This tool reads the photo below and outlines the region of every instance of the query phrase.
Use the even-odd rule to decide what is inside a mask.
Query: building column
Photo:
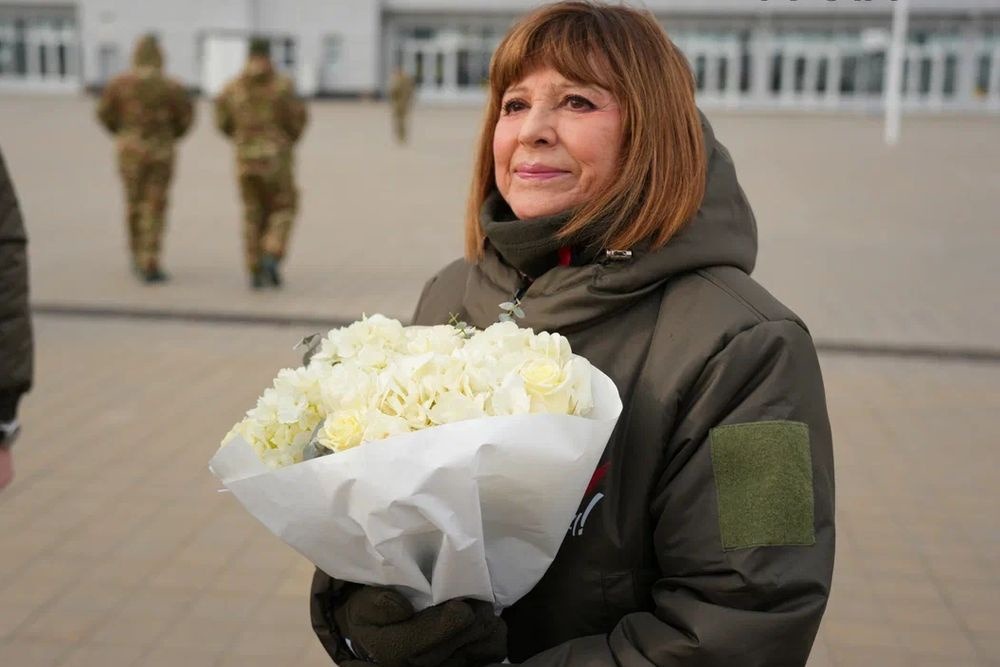
[[[958,59],[956,75],[955,104],[963,109],[976,106],[979,102],[975,94],[975,82],[977,61],[982,41],[982,36],[976,21],[970,21],[963,28],[961,34],[957,52]]]
[[[25,79],[29,80],[40,79],[40,67],[38,51],[37,26],[29,23],[25,26],[24,33],[25,65]]]
[[[444,55],[443,60],[443,89],[450,95],[455,95],[458,89],[457,77],[459,41],[457,38],[450,38],[445,40],[442,49]]]
[[[737,107],[741,93],[740,88],[740,83],[743,73],[743,63],[740,53],[738,41],[734,38],[728,42],[725,56],[728,60],[727,69],[727,77],[725,94],[727,105]]]
[[[704,93],[711,98],[717,98],[719,95],[719,80],[718,73],[720,60],[717,45],[713,42],[709,42],[705,41],[701,52],[704,57],[705,65],[705,80]]]
[[[763,106],[771,102],[770,83],[770,75],[774,44],[774,34],[769,24],[765,22],[761,22],[752,29],[749,47],[751,58],[751,68],[749,100],[753,105]]]
[[[988,93],[988,105],[991,110],[996,110],[1000,109],[1000,45],[994,45],[991,56],[990,81]]]
[[[795,85],[795,65],[800,53],[790,42],[779,45],[783,55],[782,64],[781,89],[779,92],[779,97],[783,102],[787,104],[791,103],[796,94]]]
[[[827,71],[827,87],[825,93],[825,102],[828,107],[835,108],[840,105],[840,81],[842,70],[842,54],[838,45],[834,44],[828,49],[827,56],[828,60]]]
[[[810,44],[805,45],[806,51],[805,55],[806,59],[804,77],[803,93],[807,103],[814,103],[819,99],[818,86],[819,63],[823,56],[822,46]]]

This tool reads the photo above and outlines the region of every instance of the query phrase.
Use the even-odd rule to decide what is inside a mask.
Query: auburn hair
[[[622,141],[617,174],[601,193],[575,211],[559,236],[597,239],[604,248],[626,250],[645,240],[654,248],[662,247],[697,211],[705,194],[706,154],[692,73],[684,54],[672,43],[650,12],[582,0],[571,0],[547,5],[527,15],[510,30],[492,57],[489,74],[488,99],[479,141],[466,217],[466,258],[473,263],[482,259],[486,240],[478,218],[484,202],[495,189],[493,137],[505,91],[538,68],[551,67],[571,81],[603,87],[613,94],[621,109]]]

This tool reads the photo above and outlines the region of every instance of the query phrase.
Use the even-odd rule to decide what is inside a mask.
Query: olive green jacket
[[[249,65],[237,78],[228,83],[215,101],[215,122],[219,130],[234,141],[240,170],[254,170],[256,163],[263,163],[267,168],[259,167],[265,171],[276,170],[273,165],[281,163],[290,163],[292,148],[302,135],[308,120],[307,108],[296,94],[291,79],[275,72],[271,66],[262,71],[252,70]]]
[[[453,263],[428,282],[416,311],[415,324],[444,323],[454,313],[478,328],[496,321],[499,304],[522,292],[523,326],[566,334],[577,352],[614,379],[626,406],[553,565],[530,593],[502,613],[509,630],[509,661],[534,666],[791,667],[805,664],[829,595],[834,553],[834,487],[831,437],[819,364],[810,335],[801,320],[749,277],[756,258],[756,226],[729,155],[705,122],[708,156],[707,193],[697,216],[661,251],[637,252],[625,262],[603,259],[581,266],[555,266],[529,284],[492,244],[480,264]],[[314,624],[328,648],[337,631],[318,617],[314,602]],[[325,583],[320,572],[313,590],[322,597]]]
[[[155,40],[147,36],[137,43],[131,69],[112,80],[103,91],[97,106],[97,116],[102,125],[117,138],[119,153],[124,159],[167,162],[173,161],[175,143],[188,132],[193,122],[193,104],[182,84],[162,74],[162,57]]]
[[[12,181],[8,173],[2,154],[0,154],[0,423],[14,420],[19,399],[31,386],[33,373],[33,340],[28,291],[27,239]]]

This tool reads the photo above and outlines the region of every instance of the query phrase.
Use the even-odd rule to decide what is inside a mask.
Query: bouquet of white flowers
[[[621,403],[613,383],[581,357],[573,355],[566,339],[558,334],[537,333],[505,321],[481,331],[461,326],[408,327],[378,314],[328,333],[305,367],[282,370],[248,415],[229,432],[209,468],[257,519],[328,574],[347,581],[399,587],[419,608],[457,597],[474,597],[507,607],[533,587],[553,560],[620,412]]]

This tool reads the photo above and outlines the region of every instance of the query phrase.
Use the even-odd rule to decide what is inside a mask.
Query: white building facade
[[[156,32],[166,53],[168,70],[191,88],[212,94],[242,66],[249,34],[269,36],[276,64],[294,78],[301,94],[324,96],[379,96],[392,69],[400,65],[415,76],[423,100],[446,103],[481,100],[491,54],[512,22],[545,0],[191,0],[78,0],[69,3],[46,0],[0,0],[0,91],[70,91],[99,86],[127,66],[133,42],[141,33]],[[652,11],[688,57],[697,80],[700,104],[709,107],[772,109],[877,110],[882,105],[893,0],[638,0],[634,3]],[[912,0],[904,74],[904,105],[911,110],[1000,113],[1000,0]]]

